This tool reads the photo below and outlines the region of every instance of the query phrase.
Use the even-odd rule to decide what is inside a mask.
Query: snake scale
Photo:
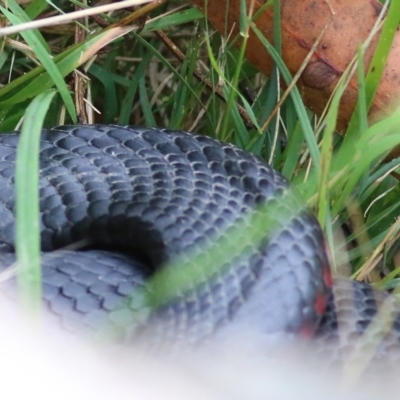
[[[181,341],[193,345],[242,328],[260,335],[289,334],[329,344],[330,352],[346,351],[368,326],[385,298],[396,304],[394,298],[375,291],[368,285],[339,278],[332,280],[322,232],[315,218],[297,201],[285,179],[262,160],[233,146],[204,136],[166,129],[96,125],[92,126],[66,126],[43,130],[40,147],[40,220],[42,259],[43,301],[53,317],[67,330],[95,330],[107,324],[116,327],[130,337],[144,326],[153,326],[152,333],[164,340]],[[14,172],[18,132],[0,135],[0,261],[2,271],[14,262]],[[373,333],[379,342],[374,356],[378,358],[400,345],[400,319],[395,307],[391,312],[390,330],[382,335],[377,328]],[[165,275],[163,286],[169,296],[156,306],[150,307],[146,300],[147,281],[164,269],[172,273]],[[173,263],[177,260],[186,267],[187,283],[182,287],[175,287]],[[89,243],[84,251],[56,250],[82,239]],[[2,284],[1,289],[8,297],[16,297],[15,282],[11,280]],[[253,221],[258,221],[266,231],[255,240],[250,229]],[[196,257],[212,267],[208,269],[191,261]],[[135,319],[141,309],[146,309],[137,329]],[[217,268],[213,266],[213,257],[222,258]],[[136,291],[146,295],[139,298],[131,295]]]

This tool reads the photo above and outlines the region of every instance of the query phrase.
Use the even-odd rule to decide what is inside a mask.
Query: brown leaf
[[[326,29],[309,63],[301,75],[298,84],[306,105],[318,114],[322,113],[338,80],[357,52],[359,45],[365,41],[370,33],[383,6],[376,0],[281,0],[282,57],[293,76],[299,70],[305,58],[322,31]],[[382,115],[389,115],[398,104],[400,87],[400,33],[397,32],[384,74],[373,103],[370,114],[371,119],[375,120]],[[238,28],[240,0],[193,0],[191,1],[204,11],[211,22],[221,33],[230,32],[230,39],[239,34]],[[261,71],[270,76],[273,63],[266,49],[256,37],[251,31],[245,56]],[[353,78],[343,96],[340,107],[337,126],[339,130],[345,130],[357,100],[357,80]],[[255,21],[258,28],[272,44],[273,41],[273,14],[272,7],[268,7]],[[368,66],[373,55],[378,38],[375,36],[365,55],[365,65]],[[259,0],[254,0],[255,11],[266,3]],[[246,0],[248,10],[252,0]]]

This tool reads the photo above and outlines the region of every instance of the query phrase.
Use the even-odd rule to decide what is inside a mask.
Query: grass
[[[15,184],[17,196],[15,209],[18,216],[16,223],[16,252],[19,270],[18,277],[18,283],[21,295],[20,299],[24,308],[39,312],[41,303],[41,285],[40,251],[39,222],[38,215],[39,205],[39,194],[37,189],[39,184],[39,158],[31,155],[38,154],[40,146],[40,136],[43,120],[50,104],[56,92],[50,89],[35,97],[25,112],[17,154],[16,161]]]
[[[77,121],[157,126],[200,132],[225,141],[229,141],[264,158],[291,181],[318,217],[325,230],[332,253],[334,267],[340,269],[345,263],[339,256],[344,252],[349,259],[351,275],[365,277],[386,288],[394,288],[398,282],[396,257],[398,250],[400,198],[398,180],[388,172],[396,171],[400,159],[382,164],[383,157],[400,141],[400,116],[396,114],[371,126],[366,117],[393,34],[399,22],[394,9],[398,2],[393,0],[374,61],[374,67],[365,78],[362,73],[361,50],[347,73],[358,73],[359,89],[358,105],[345,138],[334,132],[339,97],[346,84],[346,74],[342,79],[322,122],[304,106],[298,90],[294,87],[273,118],[268,118],[282,95],[278,82],[282,78],[289,86],[293,78],[281,60],[279,44],[274,46],[262,39],[278,67],[268,80],[244,59],[244,41],[241,49],[228,44],[214,31],[196,8],[178,1],[162,2],[151,10],[150,19],[140,32],[122,26],[123,18],[140,17],[140,11],[122,11],[81,20],[81,25],[70,24],[26,31],[1,38],[0,71],[0,132],[6,132],[19,127],[22,121],[28,126],[28,115],[24,113],[29,103],[37,104],[55,87],[57,92],[46,113],[46,103],[40,106],[45,127]],[[15,24],[32,19],[43,13],[52,14],[55,10],[49,1],[35,0],[24,10],[13,0],[8,0],[9,10],[1,9],[9,23]],[[35,198],[34,175],[22,175],[17,178],[24,187],[23,193],[28,198]],[[251,29],[260,34],[250,19],[243,17],[241,28],[244,32]],[[57,6],[65,12],[74,11],[70,1],[58,1]],[[23,248],[23,240],[37,244],[38,237],[25,238],[17,236],[17,248]],[[344,227],[346,232],[343,242],[335,242],[336,233]],[[19,218],[25,218],[23,209],[18,209]],[[280,32],[278,28],[275,33],[278,44]],[[272,6],[277,7],[277,1],[270,1]],[[39,133],[39,126],[31,130]],[[184,54],[183,60],[177,48]]]

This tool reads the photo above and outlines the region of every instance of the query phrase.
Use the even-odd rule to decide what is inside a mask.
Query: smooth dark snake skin
[[[158,341],[176,341],[194,345],[207,341],[215,335],[229,334],[234,328],[243,328],[259,335],[292,334],[307,338],[314,337],[314,343],[323,343],[322,350],[329,348],[330,357],[347,351],[370,323],[385,295],[375,293],[370,286],[339,279],[334,282],[335,302],[323,235],[315,218],[297,202],[284,178],[260,159],[235,147],[203,136],[161,129],[97,125],[93,126],[64,126],[42,131],[40,157],[40,198],[42,251],[49,252],[83,239],[90,241],[90,252],[59,251],[43,255],[43,299],[51,314],[68,330],[96,330],[106,325],[116,327],[123,335],[134,340],[135,334],[148,325]],[[153,310],[146,304],[146,281],[153,273],[178,258],[186,261],[190,273],[192,256],[201,254],[206,257],[211,246],[219,243],[217,239],[227,237],[237,222],[248,226],[252,217],[259,219],[265,217],[259,206],[273,210],[265,221],[265,237],[257,244],[247,242],[250,236],[244,227],[239,242],[247,244],[243,253],[235,254],[235,243],[230,249],[233,259],[224,261],[222,267],[207,272],[194,264],[196,282],[190,280],[185,290],[174,289],[173,275],[164,285],[172,288],[172,299]],[[14,170],[18,133],[0,135],[0,259],[3,270],[14,261]],[[376,358],[399,346],[400,319],[393,309],[393,325],[378,347]],[[0,286],[9,297],[16,297],[15,284],[11,279]],[[138,289],[145,297],[130,296]],[[137,323],[141,310],[146,310]],[[289,211],[294,204],[297,212]]]

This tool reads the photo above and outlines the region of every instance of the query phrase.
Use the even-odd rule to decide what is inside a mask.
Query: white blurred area
[[[1,321],[0,340],[0,395],[2,399],[36,399],[47,400],[80,399],[113,400],[129,398],[137,400],[273,400],[388,400],[399,398],[394,381],[392,385],[379,385],[379,380],[372,386],[364,383],[358,387],[335,376],[310,369],[299,360],[295,361],[285,353],[281,360],[270,360],[262,354],[262,349],[251,352],[252,356],[237,343],[222,349],[176,357],[174,361],[145,357],[132,347],[115,350],[82,340],[72,339],[71,335],[59,332],[43,335],[26,322],[3,310],[0,314]]]

